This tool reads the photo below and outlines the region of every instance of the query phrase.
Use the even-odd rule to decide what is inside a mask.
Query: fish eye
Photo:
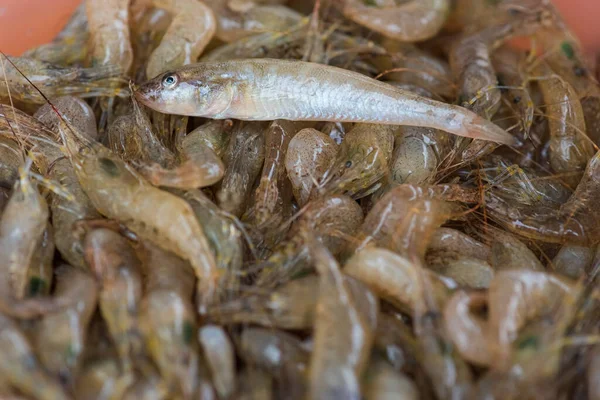
[[[164,76],[162,80],[162,85],[166,88],[171,88],[175,87],[178,82],[178,77],[177,75],[173,73],[169,73]]]

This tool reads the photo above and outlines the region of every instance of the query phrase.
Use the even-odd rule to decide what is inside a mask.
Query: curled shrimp
[[[1,60],[6,78],[0,86],[0,98],[10,96],[14,99],[27,103],[40,104],[46,101],[39,92],[32,90],[30,82],[42,90],[46,97],[56,97],[68,95],[72,95],[84,98],[88,97],[124,95],[128,90],[117,88],[122,84],[119,76],[121,72],[117,66],[101,66],[89,68],[71,67],[60,67],[46,62],[24,57],[11,57],[9,61]],[[29,80],[24,79],[23,75],[27,76]]]
[[[489,260],[495,271],[517,269],[528,269],[536,271],[544,271],[545,269],[543,265],[535,254],[521,241],[509,233],[495,229],[490,232],[491,245]]]
[[[44,316],[39,322],[36,328],[35,343],[41,362],[47,370],[66,384],[72,384],[79,371],[79,367],[85,350],[88,327],[97,305],[98,291],[94,278],[86,272],[80,269],[67,266],[62,266],[57,269],[57,283],[54,293],[54,297],[70,298],[71,306],[59,312]]]
[[[240,123],[234,130],[223,160],[226,166],[225,173],[217,191],[216,196],[220,208],[236,216],[241,216],[246,208],[248,200],[254,181],[261,172],[265,156],[265,138],[262,131],[267,127],[264,123]]]
[[[460,231],[454,229],[441,227],[432,234],[427,250],[426,259],[428,266],[435,266],[443,263],[447,260],[457,259],[461,257],[478,258],[482,260],[488,260],[490,255],[491,250],[489,246]]]
[[[193,307],[194,286],[193,281],[193,272],[188,263],[174,254],[148,244],[146,248],[145,277],[145,294],[141,307],[141,325],[147,349],[152,359],[157,366],[169,393],[174,394],[179,393],[188,399],[197,388],[198,378],[199,358],[196,337],[196,313]]]
[[[305,128],[296,134],[289,143],[288,149],[285,158],[285,165],[288,176],[292,184],[293,193],[297,202],[300,207],[304,206],[316,191],[318,183],[331,166],[332,161],[335,157],[338,149],[333,139],[318,130],[311,128]]]
[[[275,120],[265,132],[265,159],[262,172],[258,186],[254,194],[254,203],[250,212],[252,216],[252,221],[254,225],[263,230],[279,225],[287,214],[292,214],[284,209],[285,205],[290,203],[290,190],[285,190],[288,182],[285,178],[285,159],[290,141],[306,124],[281,120]]]
[[[198,339],[205,359],[211,372],[213,384],[218,395],[223,398],[228,398],[232,393],[236,385],[235,357],[235,353],[232,342],[223,328],[216,325],[203,325],[198,332]]]
[[[347,278],[342,274],[336,261],[322,244],[315,239],[307,238],[310,253],[315,261],[315,266],[319,274],[319,289],[313,335],[313,349],[310,361],[310,374],[309,395],[311,399],[332,398],[360,399],[360,377],[366,368],[375,333],[379,305],[377,297],[361,283],[351,278]]]
[[[217,19],[218,25],[216,36],[221,40],[228,43],[263,32],[278,32],[283,31],[300,21],[302,15],[295,11],[287,7],[279,5],[266,5],[254,4],[250,7],[232,7],[227,1],[213,0],[205,0],[205,2],[214,12]]]
[[[148,78],[154,77],[167,70],[195,62],[215,34],[217,26],[215,17],[211,9],[201,1],[191,0],[152,0],[154,6],[167,10],[173,14],[173,19],[160,44],[152,53],[148,61],[146,72]]]
[[[95,275],[99,283],[99,305],[102,316],[106,322],[108,331],[115,346],[124,370],[130,370],[134,361],[142,354],[142,339],[139,330],[139,314],[142,295],[142,278],[141,263],[135,251],[125,238],[110,229],[98,228],[87,233],[83,245],[86,262],[89,268]]]
[[[393,0],[378,0],[367,3],[360,0],[346,0],[343,9],[344,15],[355,22],[390,38],[406,42],[413,42],[422,41],[435,36],[442,27],[448,15],[450,8],[450,0],[432,0],[420,1],[414,0],[407,3],[401,4]]]
[[[20,391],[25,394],[41,400],[67,400],[71,398],[63,389],[57,380],[51,377],[44,369],[36,357],[25,335],[21,332],[16,323],[4,315],[0,313],[0,347],[2,354],[0,365],[3,380]]]
[[[401,310],[412,313],[420,296],[421,289],[419,277],[420,270],[413,262],[386,249],[374,247],[370,247],[358,252],[345,263],[343,272],[367,285],[372,291]],[[444,302],[452,286],[446,286],[446,282],[441,278],[437,277],[435,273],[430,272],[435,290],[434,295],[440,302]]]
[[[586,134],[585,121],[581,104],[573,88],[565,81],[554,74],[547,64],[541,63],[534,70],[537,75],[541,77],[538,83],[544,99],[545,109],[550,129],[549,157],[552,168],[555,172],[568,175],[563,178],[572,187],[576,186],[583,170],[593,154],[593,146]]]
[[[596,250],[595,247],[587,247],[571,245],[565,245],[560,250],[557,255],[553,258],[552,263],[553,270],[565,276],[575,279],[580,278],[589,268],[594,260]]]
[[[306,249],[302,234],[313,232],[334,256],[338,256],[343,250],[346,243],[344,239],[345,234],[352,237],[358,230],[363,220],[363,213],[359,205],[349,197],[344,195],[333,195],[320,198],[309,202],[300,216],[291,228],[288,234],[289,240],[282,242],[273,252],[265,262],[256,282],[261,287],[273,286],[305,272],[310,263],[310,256]]]
[[[216,119],[271,120],[358,122],[377,124],[423,126],[442,130],[456,135],[510,144],[515,143],[512,136],[494,124],[461,107],[427,99],[352,71],[330,66],[293,60],[247,59],[219,62],[202,62],[167,72],[145,83],[134,91],[140,102],[154,110],[172,114],[207,117]],[[203,92],[202,96],[197,95],[198,91]]]
[[[490,342],[490,350],[495,363],[502,369],[512,354],[511,345],[516,338],[519,331],[527,322],[557,309],[561,303],[573,303],[576,293],[576,287],[567,279],[546,273],[528,270],[508,270],[497,273],[490,286],[488,294],[489,325],[488,338]]]
[[[113,65],[119,67],[123,74],[128,73],[133,61],[133,53],[130,41],[129,24],[129,0],[85,0],[87,18],[90,36],[90,45],[92,65]]]
[[[131,230],[147,240],[151,240],[166,250],[172,251],[191,263],[196,274],[201,306],[204,307],[214,295],[219,275],[214,258],[202,229],[188,203],[174,195],[151,186],[129,166],[107,148],[96,142],[92,142],[73,127],[63,122],[60,127],[60,131],[67,145],[69,157],[74,167],[80,184],[92,203],[101,214],[124,222]]]
[[[389,165],[393,150],[395,126],[364,124],[359,124],[347,133],[340,147],[332,168],[327,172],[321,189],[327,193],[344,193],[356,199],[364,197],[372,193],[382,185],[380,181],[389,171]]]
[[[218,324],[231,324],[250,323],[268,327],[276,327],[284,329],[305,329],[313,326],[318,292],[318,278],[312,275],[295,279],[275,288],[263,291],[259,290],[255,293],[241,293],[234,299],[223,303],[209,309],[209,317]]]

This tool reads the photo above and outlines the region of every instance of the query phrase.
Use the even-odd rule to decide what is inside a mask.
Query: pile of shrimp
[[[0,55],[0,399],[156,399],[356,399],[600,399],[600,90],[594,68],[549,0],[84,0],[62,32],[51,42],[18,56]]]

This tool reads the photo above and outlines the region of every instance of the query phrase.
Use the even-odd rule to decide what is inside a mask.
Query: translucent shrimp
[[[195,136],[199,142],[200,141],[208,147],[221,159],[224,157],[230,140],[232,129],[234,125],[233,121],[229,120],[211,120],[200,126],[189,133],[188,136]]]
[[[209,309],[209,318],[219,324],[239,324],[250,323],[268,327],[275,327],[283,329],[304,329],[313,327],[318,293],[318,277],[310,275],[292,280],[274,289],[268,289],[263,292],[259,289],[258,293],[242,293],[236,298]]]
[[[343,271],[346,275],[350,276],[362,282],[381,298],[389,302],[399,309],[411,314],[414,310],[422,290],[419,276],[420,272],[413,262],[386,249],[374,247],[370,247],[358,252],[345,263]],[[443,304],[447,298],[452,287],[447,286],[442,278],[437,277],[435,273],[430,272],[434,287],[434,297]]]
[[[494,271],[491,265],[487,261],[477,258],[461,257],[447,262],[442,266],[438,266],[435,270],[437,273],[453,280],[458,286],[475,289],[481,289],[488,288],[491,281],[494,275]]]
[[[270,120],[279,119],[311,121],[359,122],[392,125],[409,125],[430,127],[458,135],[510,144],[514,142],[513,137],[492,123],[463,108],[427,99],[357,73],[335,67],[299,61],[263,59],[249,59],[220,62],[205,62],[180,68],[157,77],[140,86],[135,92],[140,102],[157,111],[179,115],[200,116],[217,119],[230,118],[246,120]],[[198,90],[203,96],[197,96]]]
[[[570,278],[575,279],[582,277],[592,264],[596,250],[595,247],[585,247],[581,246],[565,245],[560,250],[556,256],[552,259],[552,266],[554,271]]]
[[[121,369],[117,357],[103,356],[100,358],[88,361],[82,369],[81,373],[76,382],[74,390],[77,399],[98,399],[98,394],[101,394],[103,400],[121,400],[129,387],[133,385],[135,377],[131,374],[124,374]]]
[[[525,244],[509,233],[495,229],[490,232],[489,238],[491,239],[490,247],[491,246],[489,261],[495,271],[517,269],[528,269],[536,271],[544,271],[545,269],[543,265],[538,258]]]
[[[555,243],[566,243],[586,246],[596,244],[600,236],[600,232],[594,206],[598,202],[600,191],[600,151],[591,159],[577,188],[568,201],[559,207],[543,205],[528,206],[516,205],[494,195],[493,191],[486,196],[486,204],[489,214],[505,228],[527,238]]]
[[[318,183],[332,166],[333,160],[335,159],[338,148],[333,139],[329,136],[313,128],[305,128],[296,134],[289,143],[288,149],[285,158],[285,165],[288,177],[292,184],[293,193],[297,203],[302,208],[316,192]]]
[[[283,331],[261,328],[252,327],[243,329],[239,342],[239,352],[241,357],[250,365],[262,368],[272,374],[281,386],[286,388],[286,392],[289,398],[299,399],[304,398],[306,393],[309,353],[298,338]]]
[[[334,195],[326,196],[308,203],[303,212],[291,228],[288,234],[288,240],[281,243],[264,263],[256,282],[260,287],[273,286],[305,272],[310,264],[310,256],[306,249],[305,243],[302,235],[309,232],[319,238],[327,248],[334,256],[338,256],[343,250],[346,244],[344,236],[352,237],[358,230],[363,220],[363,213],[359,205],[346,195]]]
[[[0,186],[7,188],[12,188],[17,180],[19,175],[18,171],[23,162],[21,154],[21,148],[17,142],[2,135],[0,138]]]
[[[153,187],[108,149],[100,144],[92,142],[71,126],[63,122],[60,128],[61,134],[66,141],[69,155],[82,188],[98,211],[104,215],[122,222],[140,237],[152,241],[164,249],[175,253],[190,262],[198,279],[197,285],[202,309],[212,299],[218,284],[219,275],[214,258],[202,229],[188,203],[174,195]]]
[[[486,339],[487,323],[477,312],[481,313],[487,305],[487,298],[485,293],[479,292],[472,292],[468,293],[462,290],[454,293],[447,303],[444,308],[444,320],[446,331],[454,344],[462,356],[468,361],[477,365],[489,366],[491,362],[491,356]]]
[[[92,65],[111,65],[119,67],[123,74],[128,74],[133,61],[133,53],[130,41],[129,24],[129,0],[85,0],[87,18],[90,36],[90,51]]]
[[[169,169],[165,169],[159,164],[141,167],[140,171],[153,185],[171,187],[185,189],[189,189],[210,186],[221,180],[225,171],[225,167],[222,161],[208,145],[202,135],[202,131],[195,130],[191,132],[183,138],[178,146],[180,162],[179,164]]]
[[[216,391],[221,398],[228,398],[233,392],[236,385],[235,354],[233,344],[224,329],[216,325],[203,325],[198,332],[198,339],[203,352],[204,358],[210,370],[214,386]]]
[[[514,110],[519,120],[520,127],[527,138],[533,124],[534,112],[534,104],[530,93],[530,89],[524,71],[520,67],[524,65],[523,53],[518,52],[507,47],[503,47],[493,52],[492,57],[493,66],[497,75],[498,83],[501,87],[501,91],[502,97],[506,99],[506,103]]]
[[[290,141],[306,124],[291,121],[275,120],[265,132],[265,159],[259,183],[254,195],[254,203],[249,211],[252,223],[261,230],[272,228],[279,225],[287,215],[291,215],[291,210],[286,210],[284,206],[290,203],[291,192],[286,179],[285,159]]]
[[[450,0],[435,0],[400,2],[393,0],[377,0],[370,2],[366,2],[359,0],[346,0],[343,9],[344,15],[355,22],[390,38],[406,42],[414,42],[426,40],[434,36],[440,31],[448,16],[450,9]]]
[[[575,285],[565,278],[560,277],[542,272],[527,270],[508,270],[497,273],[490,286],[488,294],[488,320],[489,326],[488,339],[490,343],[490,350],[495,364],[501,368],[505,367],[512,354],[511,344],[516,338],[519,331],[527,322],[551,312],[555,312],[561,304],[573,304],[577,294]]]
[[[364,388],[364,398],[368,400],[393,400],[399,398],[409,400],[417,400],[420,398],[418,389],[415,383],[409,377],[402,373],[397,371],[387,362],[380,358],[370,361],[368,369],[366,373]]]
[[[148,78],[152,78],[167,70],[196,62],[199,56],[215,34],[217,26],[215,17],[210,8],[201,1],[191,0],[151,0],[154,6],[167,10],[173,15],[173,19],[160,44],[152,53],[148,61],[146,72]]]
[[[53,264],[55,248],[54,235],[52,226],[48,223],[32,256],[31,263],[27,271],[25,279],[27,283],[26,291],[27,297],[33,297],[41,295],[48,295],[52,286],[53,280]]]
[[[358,124],[347,133],[340,147],[332,168],[326,174],[321,190],[327,193],[344,193],[356,199],[364,197],[372,193],[381,186],[380,180],[389,173],[390,164],[394,143],[394,133],[396,129],[394,126],[363,124]]]
[[[478,241],[470,236],[457,230],[449,228],[439,228],[432,235],[427,249],[426,258],[426,264],[433,267],[444,264],[446,260],[451,260],[463,257],[478,258],[482,260],[488,260],[490,255],[491,250],[489,246],[483,243]]]
[[[263,165],[265,154],[265,138],[263,134],[266,124],[262,123],[240,123],[234,130],[223,160],[226,166],[226,171],[217,191],[216,196],[220,208],[236,216],[241,216],[246,208],[248,199],[254,182],[260,173]]]
[[[549,157],[552,168],[555,172],[567,175],[563,178],[572,188],[576,186],[586,165],[594,152],[592,144],[586,133],[585,121],[581,104],[574,89],[560,77],[555,75],[548,65],[541,62],[534,70],[535,75],[542,77],[538,82],[543,97],[550,130]]]
[[[158,368],[168,391],[172,395],[179,393],[188,399],[197,390],[198,382],[199,357],[196,339],[196,313],[193,307],[194,286],[193,281],[193,272],[188,263],[175,255],[156,247],[152,244],[146,244],[145,278],[145,296],[142,303],[141,314],[141,322],[147,350]]]
[[[435,230],[458,210],[457,205],[450,201],[444,201],[444,197],[450,195],[451,187],[425,187],[410,185],[400,185],[390,190],[375,204],[366,217],[359,234],[360,240],[357,250],[364,248],[370,243],[393,250],[402,255],[415,254],[420,257],[424,256],[429,239]]]
[[[345,278],[335,260],[323,245],[316,240],[307,238],[310,253],[315,261],[315,266],[319,274],[319,286],[315,322],[313,332],[313,349],[310,361],[310,371],[309,398],[314,399],[333,398],[360,399],[360,377],[367,367],[368,359],[373,343],[379,305],[377,297],[361,283],[351,278]]]
[[[62,388],[57,380],[48,375],[36,357],[33,350],[24,334],[20,331],[16,323],[4,315],[0,314],[0,347],[2,354],[0,365],[0,370],[3,380],[23,393],[34,398],[42,400],[67,400],[71,398]]]
[[[242,38],[264,32],[279,32],[287,29],[300,21],[302,15],[295,11],[284,6],[276,5],[256,5],[254,4],[250,7],[236,7],[232,8],[230,2],[218,0],[205,0],[206,4],[213,9],[218,23],[217,38],[225,42],[233,42]]]
[[[99,305],[102,316],[107,325],[108,331],[117,351],[124,370],[130,370],[133,363],[139,359],[143,353],[143,344],[141,334],[139,330],[139,315],[142,296],[142,279],[141,262],[137,256],[136,252],[124,237],[108,228],[93,229],[86,234],[83,245],[86,262],[96,277],[99,283]]]
[[[85,8],[83,1],[73,14],[65,26],[53,40],[52,42],[44,44],[29,50],[22,54],[24,57],[28,57],[54,64],[66,65],[79,64],[83,62],[87,55],[87,43],[89,36],[87,26],[87,18]]]
[[[67,120],[90,138],[96,140],[98,139],[98,134],[94,112],[92,108],[83,100],[79,98],[70,96],[64,96],[52,100],[52,105],[48,104],[42,105],[32,116],[42,123],[53,132],[55,138],[58,139],[56,131],[60,122],[60,118],[56,113],[55,109],[59,111],[62,117]],[[48,133],[45,129],[43,133]]]
[[[41,361],[45,368],[65,384],[73,384],[78,372],[86,344],[87,333],[89,324],[97,305],[98,291],[94,277],[80,269],[67,266],[62,266],[57,269],[57,281],[54,296],[67,298],[71,299],[71,306],[57,313],[50,314],[43,317],[36,326],[35,343],[36,349]]]
[[[46,62],[24,57],[10,57],[10,61],[2,57],[2,64],[5,71],[0,71],[2,79],[0,86],[0,98],[9,96],[9,90],[11,98],[27,103],[40,104],[46,101],[40,93],[31,89],[31,84],[22,76],[24,75],[49,98],[68,95],[72,95],[84,98],[91,97],[124,95],[128,90],[118,88],[122,82],[119,77],[120,73],[119,69],[113,66],[102,66],[91,68],[69,67],[61,67]],[[6,72],[6,81],[3,77]]]

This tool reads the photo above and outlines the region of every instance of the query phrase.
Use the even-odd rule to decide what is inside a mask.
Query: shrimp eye
[[[111,176],[118,176],[119,174],[119,168],[115,162],[110,159],[106,158],[100,158],[99,160],[100,166],[103,170]]]
[[[178,82],[178,76],[175,74],[172,73],[165,75],[162,80],[162,85],[166,88],[172,88],[176,86]]]
[[[350,168],[352,166],[352,162],[353,161],[349,160],[345,163],[345,166],[346,168]]]

